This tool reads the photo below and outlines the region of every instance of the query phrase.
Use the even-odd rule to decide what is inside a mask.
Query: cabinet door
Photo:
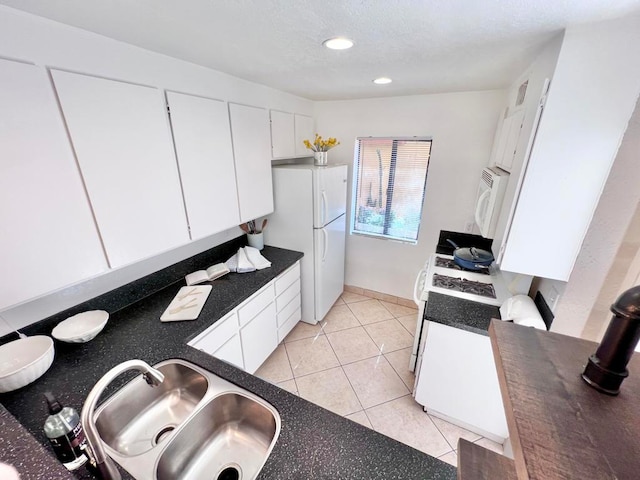
[[[273,302],[257,315],[257,316],[241,329],[241,337],[245,371],[249,373],[253,374],[277,347],[278,343],[275,303]]]
[[[189,239],[181,188],[162,95],[157,89],[89,76],[53,70],[52,75],[81,171],[111,267],[119,267],[187,243]]]
[[[520,136],[525,113],[525,109],[520,109],[505,120],[504,132],[506,132],[504,136],[503,150],[499,158],[498,166],[507,171],[511,171],[516,150]],[[508,124],[506,123],[508,119]]]
[[[0,60],[0,200],[0,223],[2,230],[0,237],[0,309],[29,299],[100,273],[108,268],[91,212],[46,72],[43,68],[11,61]]]
[[[313,118],[305,115],[296,114],[294,115],[295,133],[295,156],[312,156],[313,152],[305,147],[303,141],[306,140],[313,142],[315,135],[314,122]]]
[[[294,133],[294,114],[272,110],[270,111],[272,158],[290,158],[295,156]]]
[[[170,117],[187,214],[191,238],[196,239],[219,232],[239,224],[239,211],[228,110],[224,102],[195,96],[171,92],[167,92],[167,99],[170,109]]]
[[[226,361],[242,369],[244,369],[243,355],[241,342],[239,334],[234,334],[228,341],[212,354],[216,358]]]
[[[229,103],[238,193],[240,206],[240,214],[241,222],[245,222],[268,214],[273,212],[273,190],[271,173],[269,119],[267,110],[261,108]]]

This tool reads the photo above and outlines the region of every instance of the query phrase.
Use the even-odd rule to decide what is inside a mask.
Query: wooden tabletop
[[[589,357],[598,348],[596,343],[500,321],[493,320],[489,330],[514,453],[516,470],[519,479],[551,480],[556,479],[640,479],[640,355],[635,354],[629,365],[630,376],[622,383],[620,395],[614,397],[599,392],[586,384],[580,376]]]
[[[460,437],[457,452],[458,457],[457,480],[517,480],[514,461],[507,457],[470,442]]]

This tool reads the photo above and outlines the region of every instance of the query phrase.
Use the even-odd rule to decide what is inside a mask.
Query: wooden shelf
[[[500,321],[493,320],[489,330],[514,453],[517,478],[546,480],[561,479],[636,479],[640,477],[640,363],[640,356],[635,355],[629,365],[630,375],[622,385],[620,394],[616,397],[605,395],[588,386],[580,377],[588,358],[598,348],[596,343]]]
[[[458,467],[457,476],[458,480],[516,480],[517,478],[514,461],[509,458],[492,451],[461,438],[458,444]]]

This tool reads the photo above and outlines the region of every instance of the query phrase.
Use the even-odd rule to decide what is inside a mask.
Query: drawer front
[[[282,326],[296,310],[300,308],[301,304],[300,299],[300,294],[298,293],[295,298],[288,303],[281,311],[277,313],[277,321],[278,327]]]
[[[300,277],[300,264],[298,261],[294,266],[282,274],[276,279],[275,283],[276,297],[282,293],[292,284]]]
[[[274,303],[272,303],[261,312],[246,325],[241,330],[241,339],[245,370],[252,375],[276,348],[278,344],[277,335],[277,329]]]
[[[301,310],[299,307],[283,324],[283,325],[278,328],[278,342],[282,342],[288,334],[295,326],[301,319]]]
[[[299,278],[291,285],[280,295],[276,299],[276,310],[279,312],[289,304],[289,303],[295,296],[300,294],[300,280]]]
[[[274,287],[272,282],[265,287],[251,298],[242,306],[239,309],[239,321],[241,327],[246,324],[258,314],[268,305],[274,300]]]
[[[215,351],[219,349],[223,345],[238,331],[238,320],[235,310],[234,310],[213,325],[210,330],[206,331],[202,336],[198,338],[193,342],[192,346],[209,354],[213,355]]]

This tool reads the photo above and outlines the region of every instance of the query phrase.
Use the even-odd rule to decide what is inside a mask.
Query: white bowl
[[[109,316],[108,312],[101,310],[95,310],[80,313],[68,318],[57,325],[52,332],[53,337],[61,341],[69,343],[84,343],[89,341],[96,337],[102,330],[108,321]]]
[[[0,393],[16,390],[34,381],[45,373],[52,364],[54,357],[54,342],[50,337],[41,335],[16,340],[0,346]]]

